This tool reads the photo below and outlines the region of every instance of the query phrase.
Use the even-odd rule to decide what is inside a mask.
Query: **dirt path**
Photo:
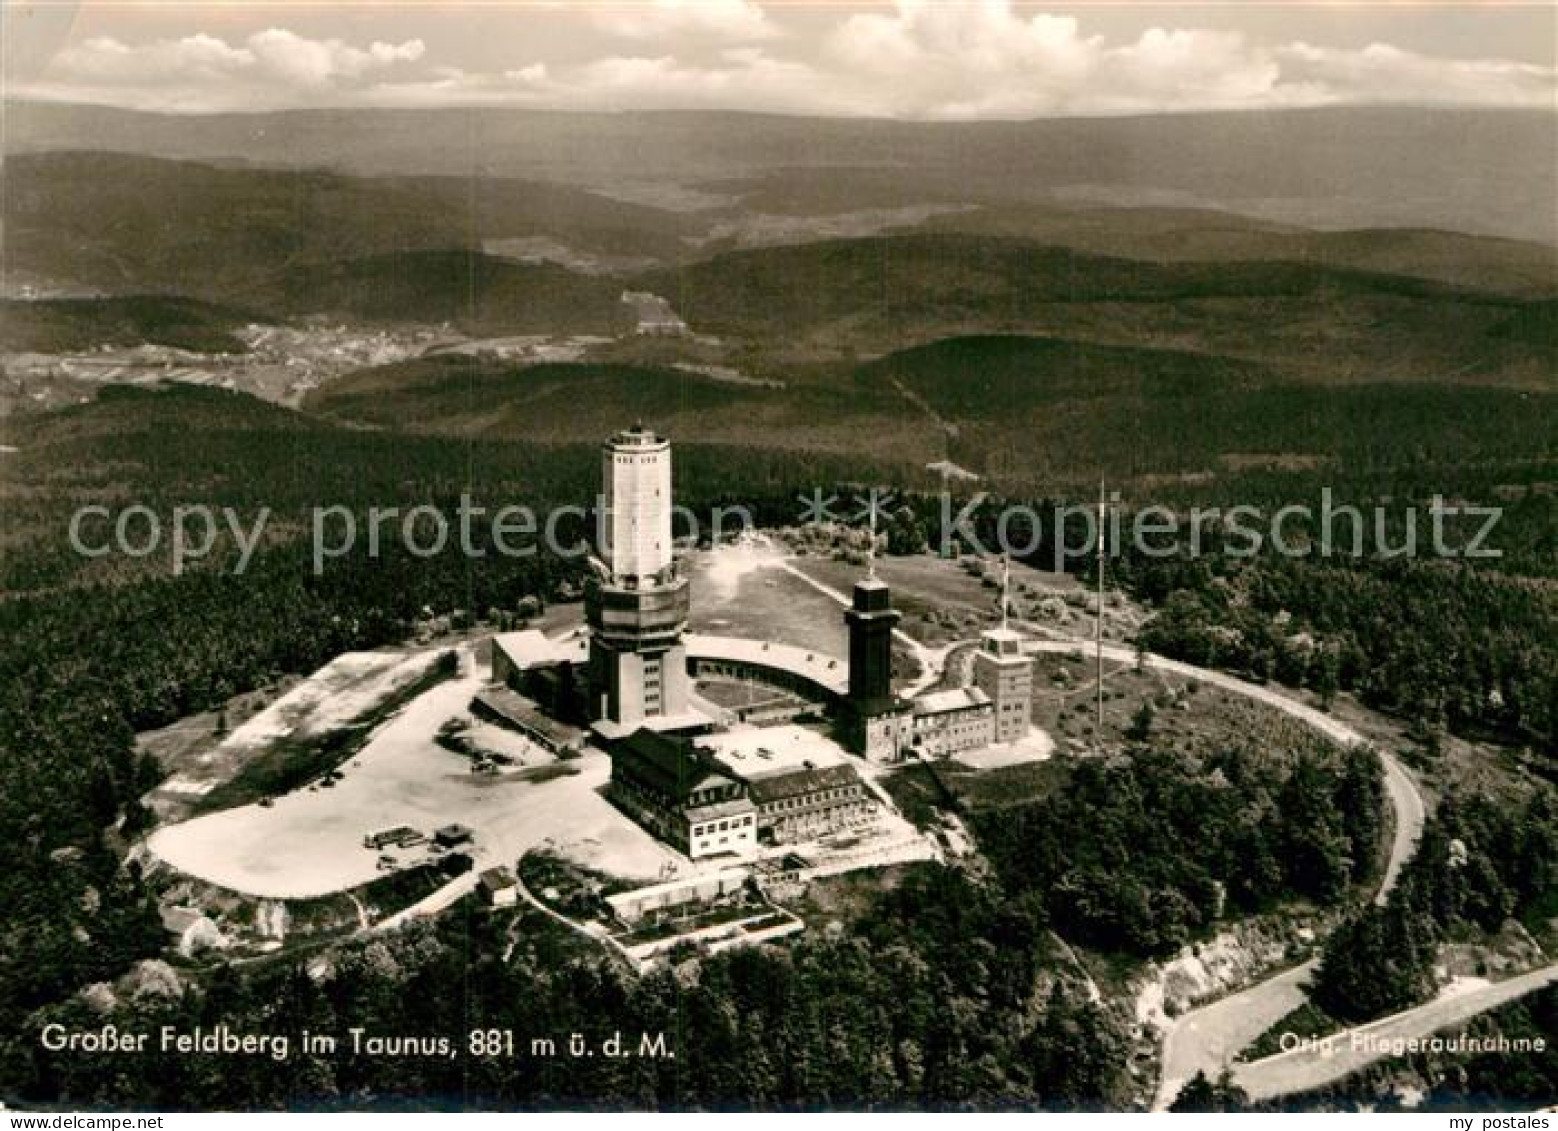
[[[451,906],[461,898],[475,890],[478,883],[481,865],[478,864],[469,871],[455,878],[417,902],[384,919],[372,930],[389,930],[419,918],[435,915]]]

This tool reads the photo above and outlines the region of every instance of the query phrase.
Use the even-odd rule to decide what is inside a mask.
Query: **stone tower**
[[[892,608],[889,586],[873,574],[857,582],[854,588],[852,607],[844,613],[849,632],[849,698],[857,709],[868,708],[891,697],[892,656],[891,652],[892,632],[900,618],[899,612]]]

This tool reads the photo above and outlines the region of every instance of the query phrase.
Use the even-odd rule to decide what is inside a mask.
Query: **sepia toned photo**
[[[1551,1128],[1558,1086],[1558,9],[1549,3],[1056,3],[996,0],[3,0],[0,34],[0,830],[0,1117],[7,1127],[176,1128],[196,1118],[559,1112],[1225,1114],[1411,1113],[1454,1131]]]

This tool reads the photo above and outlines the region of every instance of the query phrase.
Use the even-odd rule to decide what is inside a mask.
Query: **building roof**
[[[744,884],[751,873],[747,867],[732,867],[709,873],[697,874],[606,896],[605,901],[620,913],[626,908],[644,904],[667,906],[688,900],[705,898],[705,893],[732,890]]]
[[[788,770],[755,778],[749,780],[748,790],[751,800],[759,806],[781,800],[802,796],[823,790],[842,788],[860,784],[860,778],[852,765],[833,765],[822,767]]]
[[[669,442],[644,425],[642,421],[637,421],[630,427],[617,432],[607,441],[605,446],[610,449],[618,448],[636,450],[667,447]]]
[[[587,636],[581,634],[552,639],[535,628],[511,632],[494,634],[491,639],[492,648],[503,652],[514,665],[521,669],[570,662],[581,662],[587,658],[588,642]]]
[[[759,727],[739,727],[697,739],[698,745],[708,750],[727,768],[746,778],[790,769],[802,769],[820,766],[845,764],[850,756],[835,742],[820,732],[799,725],[785,724]]]
[[[599,736],[609,742],[623,741],[639,729],[646,729],[658,733],[672,735],[678,732],[705,730],[714,725],[714,719],[693,707],[678,714],[648,716],[630,723],[619,723],[607,718],[598,719],[591,724],[591,729]]]
[[[518,882],[514,873],[506,866],[496,866],[482,872],[479,878],[479,884],[483,890],[491,892],[516,887]]]
[[[913,701],[915,715],[919,716],[944,713],[975,708],[989,704],[990,700],[981,689],[969,687],[963,687],[934,692],[930,692],[917,696]]]
[[[845,705],[849,713],[857,719],[869,721],[885,717],[895,717],[910,712],[913,706],[913,701],[899,697],[896,693],[862,700],[848,700]]]
[[[742,637],[684,633],[683,642],[690,657],[737,662],[783,670],[807,679],[838,695],[848,693],[848,661],[819,651],[786,644]],[[491,638],[492,647],[503,652],[515,666],[522,669],[570,662],[583,664],[588,658],[589,636],[583,632],[555,638],[549,637],[535,628],[512,632],[495,634]]]
[[[751,813],[754,809],[754,802],[746,796],[685,810],[685,817],[690,821],[705,821]]]
[[[506,687],[495,687],[480,692],[473,698],[473,705],[483,708],[520,727],[545,736],[560,745],[575,741],[581,733],[578,729],[559,722],[519,694]]]
[[[686,739],[659,733],[647,728],[641,728],[630,735],[612,750],[614,766],[620,762],[631,765],[633,773],[644,779],[660,792],[681,803],[694,792],[716,779],[718,783],[736,783],[736,779],[708,754],[696,748]]]

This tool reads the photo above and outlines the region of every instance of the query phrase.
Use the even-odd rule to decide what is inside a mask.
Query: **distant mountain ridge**
[[[1107,346],[1179,350],[1257,363],[1294,380],[1332,384],[1448,381],[1546,388],[1552,384],[1553,357],[1539,350],[1542,304],[1413,278],[1312,264],[1261,261],[1152,263],[1089,254],[1007,238],[946,232],[909,233],[736,252],[642,276],[640,285],[673,296],[679,314],[695,329],[756,343],[793,362],[814,358],[869,357],[954,336],[981,334],[1041,335]]]
[[[885,185],[872,178],[801,175],[792,169],[769,178],[719,185],[729,203],[695,213],[618,200],[570,185],[495,177],[361,177],[317,170],[285,170],[71,150],[13,156],[5,163],[5,250],[11,279],[38,277],[106,293],[175,292],[227,300],[279,272],[302,269],[306,275],[360,259],[412,252],[480,250],[541,258],[601,260],[619,275],[656,262],[669,268],[729,254],[768,255],[770,263],[807,255],[786,247],[843,243],[826,220],[852,201],[890,211],[916,195],[913,186]],[[879,238],[955,237],[994,248],[1003,243],[1068,249],[1072,253],[1157,264],[1227,263],[1226,281],[1251,275],[1250,260],[1423,279],[1524,297],[1558,296],[1558,249],[1528,242],[1414,229],[1315,232],[1215,212],[1162,208],[1081,208],[995,202],[898,226]],[[771,215],[785,217],[787,235],[768,247],[741,252],[722,230]]]
[[[718,112],[579,113],[482,108],[434,110],[308,110],[245,114],[161,115],[90,106],[11,101],[4,106],[9,153],[91,149],[189,159],[235,159],[272,167],[315,167],[370,175],[495,175],[603,187],[635,181],[685,185],[762,175],[787,168],[887,170],[902,187],[929,199],[957,195],[977,201],[1165,204],[1214,209],[1317,228],[1418,227],[1558,243],[1558,222],[1552,207],[1558,175],[1558,135],[1553,114],[1540,111],[1344,108],[955,123],[801,118]]]

